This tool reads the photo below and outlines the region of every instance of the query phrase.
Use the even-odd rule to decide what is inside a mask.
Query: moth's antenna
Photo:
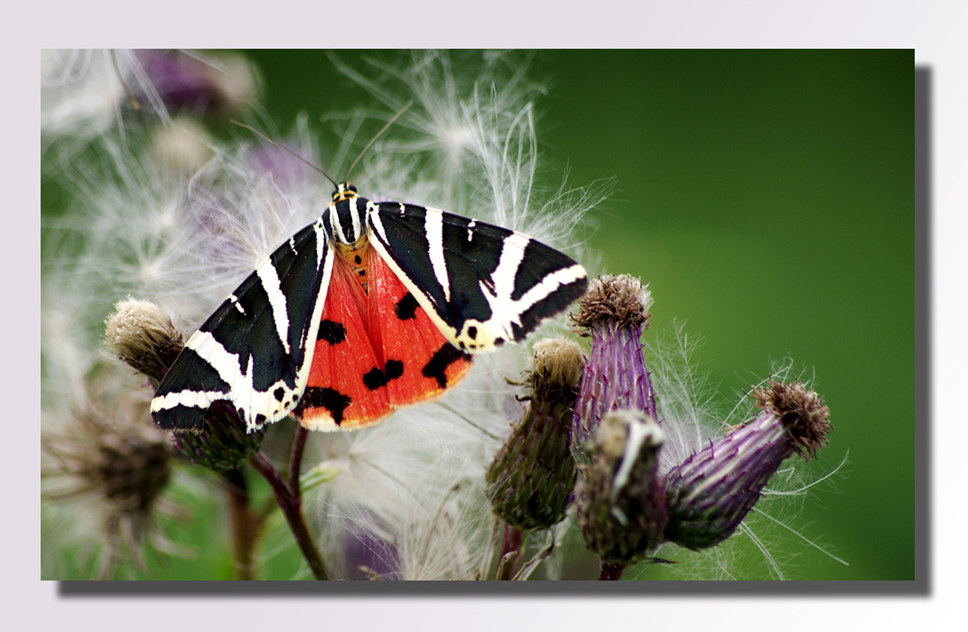
[[[115,49],[110,49],[111,57],[116,74],[121,84],[128,99],[135,110],[140,111],[141,109],[140,103],[131,91],[125,82],[119,67]]]
[[[398,111],[368,143],[351,165],[347,171],[346,180],[349,181],[349,177],[352,170],[378,138],[413,104],[412,99]]]
[[[230,122],[241,127],[248,129],[269,143],[285,151],[321,174],[333,183],[334,187],[338,188],[338,184],[320,168],[309,162],[294,152],[272,140],[254,128],[250,126],[231,119]]]

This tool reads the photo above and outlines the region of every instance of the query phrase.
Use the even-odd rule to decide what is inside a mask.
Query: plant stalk
[[[250,459],[252,466],[264,476],[271,486],[275,495],[277,502],[287,521],[294,537],[315,578],[319,580],[329,580],[329,575],[322,557],[302,510],[301,496],[298,487],[298,473],[296,477],[297,487],[293,489],[264,454],[261,451]],[[298,471],[299,463],[292,462],[291,469]],[[301,434],[297,433],[297,443]],[[302,449],[298,448],[301,456]]]

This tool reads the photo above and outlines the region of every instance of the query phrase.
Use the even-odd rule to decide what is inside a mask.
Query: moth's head
[[[337,188],[333,193],[333,200],[329,207],[324,213],[324,221],[328,226],[329,234],[336,244],[354,248],[363,247],[366,233],[365,216],[367,200],[361,197],[357,193],[356,187],[347,182],[337,184]]]
[[[357,190],[355,186],[348,182],[343,182],[338,184],[336,189],[332,192],[332,201],[335,203],[340,201],[354,198],[358,196]]]

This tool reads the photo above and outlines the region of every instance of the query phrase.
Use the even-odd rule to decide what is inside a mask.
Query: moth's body
[[[336,250],[336,254],[353,278],[357,280],[365,294],[368,284],[367,272],[370,256],[369,240],[365,229],[365,215],[360,212],[360,205],[365,209],[367,200],[358,195],[354,186],[348,183],[341,183],[333,194],[333,200],[322,216],[322,221]]]
[[[375,203],[358,195],[354,186],[342,182],[318,220],[297,233],[265,260],[198,330],[159,387],[151,411],[162,428],[199,430],[208,407],[216,400],[230,400],[251,431],[292,413],[308,428],[323,430],[352,429],[375,423],[397,408],[436,398],[459,381],[469,370],[473,353],[491,350],[509,340],[520,341],[543,319],[558,312],[584,293],[587,281],[584,269],[566,256],[523,235],[510,230],[428,208],[396,202]]]

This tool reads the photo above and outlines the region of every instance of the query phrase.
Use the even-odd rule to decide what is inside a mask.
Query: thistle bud
[[[655,550],[661,541],[667,518],[664,487],[657,474],[660,450],[665,440],[665,434],[653,417],[640,411],[618,410],[605,415],[589,447],[591,464],[582,466],[582,473],[576,486],[576,502],[578,510],[578,525],[589,550],[599,555],[603,563],[622,565],[645,558]]]
[[[191,462],[217,472],[230,470],[238,467],[258,452],[268,428],[265,426],[251,433],[247,432],[245,422],[240,419],[232,407],[223,401],[216,401],[211,406],[204,418],[202,429],[198,432],[173,432],[173,440],[175,445]]]
[[[510,436],[501,448],[486,473],[488,491],[495,513],[511,526],[523,530],[549,528],[562,519],[571,500],[577,469],[571,455],[569,441],[569,427],[583,362],[581,349],[576,343],[562,339],[540,341],[535,345],[532,370],[526,382],[531,386],[530,404],[520,421],[514,427]]]
[[[106,344],[120,359],[148,377],[155,389],[184,347],[184,337],[159,307],[151,302],[129,299],[115,304],[116,311],[108,318],[106,326]],[[202,430],[197,433],[187,432],[174,432],[174,442],[178,449],[194,463],[215,471],[225,471],[236,467],[247,460],[259,450],[266,428],[247,434],[246,426],[231,407],[220,401],[213,403],[205,417]]]
[[[178,51],[148,50],[139,50],[136,54],[145,75],[151,82],[156,95],[138,95],[147,98],[160,98],[170,108],[215,115],[231,114],[257,99],[259,79],[252,66],[242,56],[226,54],[217,59],[207,60]]]
[[[584,452],[603,416],[610,411],[621,408],[640,410],[653,419],[657,419],[654,393],[644,359],[640,341],[643,329],[648,327],[652,297],[646,286],[630,275],[611,276],[606,274],[592,282],[590,290],[580,302],[579,313],[573,317],[574,323],[587,330],[592,339],[591,352],[582,376],[579,395],[572,421],[572,441],[575,457],[580,462],[587,462]]]
[[[114,313],[107,319],[105,337],[108,348],[120,359],[150,379],[153,386],[157,386],[184,346],[184,336],[173,324],[171,319],[154,303],[129,298],[116,304]]]
[[[826,442],[826,436],[832,429],[829,420],[829,409],[815,392],[798,383],[787,384],[771,381],[767,388],[755,390],[752,395],[762,412],[756,418],[672,468],[665,479],[669,520],[665,533],[666,539],[689,549],[698,550],[716,545],[731,536],[761,495],[763,489],[784,460],[795,452],[808,461]]]

